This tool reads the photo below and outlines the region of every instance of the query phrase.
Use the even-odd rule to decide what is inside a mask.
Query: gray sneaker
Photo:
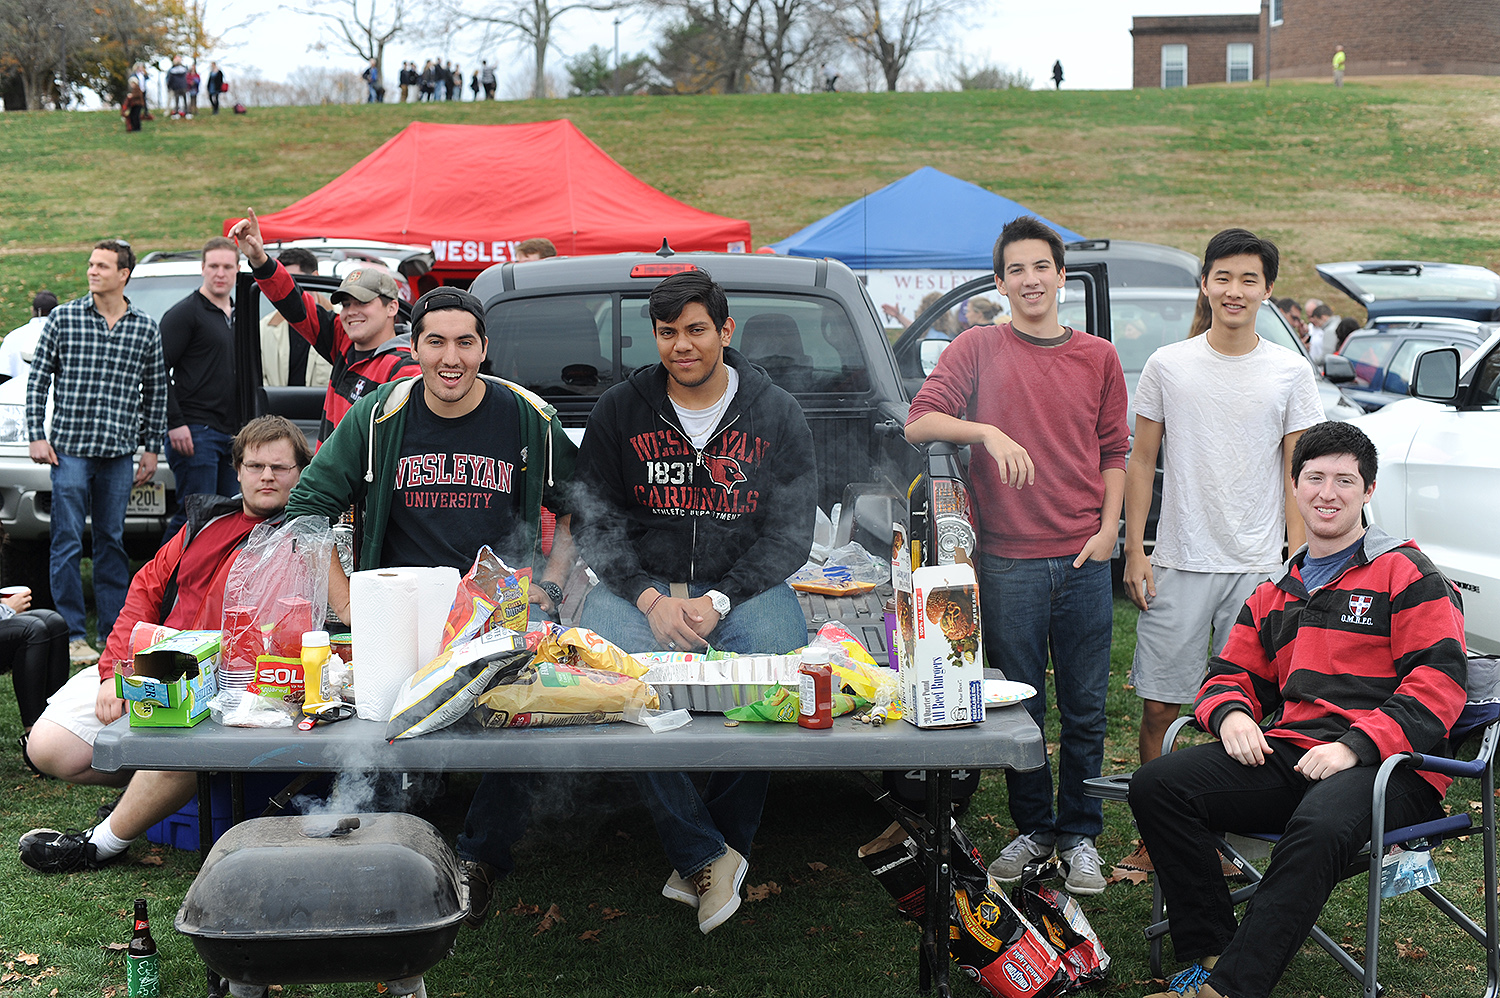
[[[1085,839],[1074,847],[1061,853],[1060,857],[1067,871],[1064,886],[1068,892],[1077,895],[1094,895],[1103,892],[1107,883],[1102,873],[1100,858],[1093,841]]]
[[[989,866],[988,873],[999,882],[1008,883],[1019,880],[1025,867],[1034,861],[1049,859],[1053,853],[1053,845],[1043,846],[1026,834],[1019,834],[1001,851],[999,855]]]

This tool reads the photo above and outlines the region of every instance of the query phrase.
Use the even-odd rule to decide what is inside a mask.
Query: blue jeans
[[[999,667],[1008,679],[1035,686],[1039,694],[1025,702],[1032,719],[1045,733],[1046,669],[1050,651],[1061,723],[1057,807],[1054,815],[1050,758],[1040,770],[1024,773],[1006,770],[1011,818],[1020,830],[1044,846],[1053,842],[1063,851],[1102,831],[1102,801],[1084,796],[1083,781],[1100,775],[1105,735],[1113,609],[1109,561],[1089,561],[1081,568],[1072,568],[1073,556],[1038,559],[1010,559],[983,554],[979,581],[984,640],[990,667]]]
[[[232,497],[240,492],[239,482],[233,468],[231,459],[233,438],[204,424],[187,424],[193,439],[193,455],[185,455],[176,450],[165,437],[163,452],[174,475],[177,507],[168,523],[162,542],[173,537],[186,521],[185,503],[190,494],[211,494]]]
[[[51,470],[52,498],[50,536],[50,582],[56,607],[66,622],[70,640],[86,639],[86,617],[81,574],[82,540],[86,518],[91,517],[93,582],[97,614],[97,633],[101,642],[107,638],[122,608],[130,579],[129,565],[123,544],[124,519],[134,475],[134,455],[105,458],[84,458],[58,453],[58,464]]]
[[[701,794],[687,773],[637,773],[636,784],[657,828],[665,853],[678,873],[689,878],[725,854],[727,845],[748,858],[759,823],[770,776],[766,772],[715,772]],[[783,583],[736,605],[709,636],[709,643],[718,650],[741,652],[786,653],[807,643],[806,622],[794,592]],[[580,624],[629,651],[662,650],[640,610],[601,585],[590,592],[582,612]],[[715,586],[689,583],[690,596],[697,598]],[[660,593],[669,591],[667,582],[655,579],[652,584]]]

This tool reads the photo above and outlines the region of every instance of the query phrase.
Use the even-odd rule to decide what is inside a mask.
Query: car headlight
[[[0,405],[0,443],[27,443],[25,412],[24,405],[12,405]]]

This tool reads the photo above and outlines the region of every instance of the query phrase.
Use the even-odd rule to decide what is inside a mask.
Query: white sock
[[[96,847],[96,855],[98,859],[108,859],[125,851],[133,840],[122,839],[113,833],[109,818],[91,829],[89,840]]]

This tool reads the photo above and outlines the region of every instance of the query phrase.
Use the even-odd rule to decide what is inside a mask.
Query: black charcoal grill
[[[230,829],[214,846],[184,900],[174,926],[190,938],[211,973],[225,979],[233,998],[262,998],[269,985],[383,981],[394,995],[426,995],[421,976],[450,953],[468,905],[467,890],[455,856],[432,825],[412,815],[394,813],[333,817],[277,817],[249,820]]]

